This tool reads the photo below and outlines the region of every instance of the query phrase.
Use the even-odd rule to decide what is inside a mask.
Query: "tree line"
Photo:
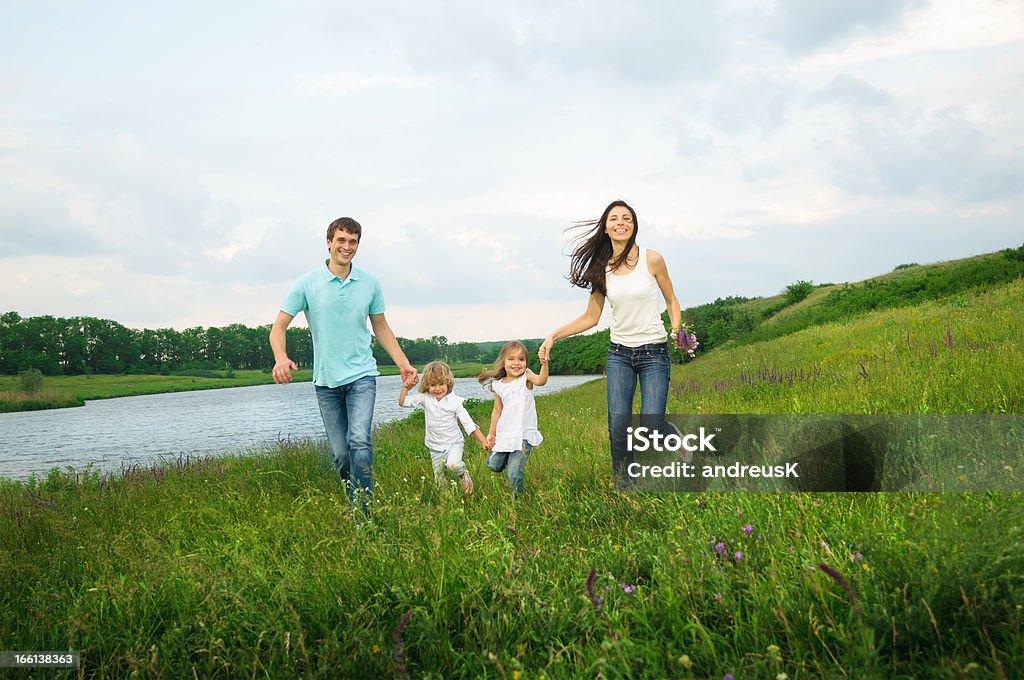
[[[221,327],[174,329],[131,329],[113,320],[84,316],[66,318],[50,316],[23,317],[12,310],[0,315],[0,374],[10,375],[34,369],[48,376],[94,374],[165,374],[204,371],[244,370],[268,370],[274,363],[268,340],[270,325],[251,327],[236,323]],[[398,338],[403,350],[414,366],[438,359],[451,363],[493,363],[505,341],[483,342],[449,342],[445,336],[436,335],[429,338]],[[561,339],[552,352],[550,369],[553,374],[586,374],[603,372],[609,343],[609,330]],[[301,368],[311,368],[313,360],[312,340],[307,328],[292,327],[287,330],[288,355]],[[540,365],[536,355],[541,339],[525,339],[531,369],[539,371]],[[379,365],[393,365],[390,355],[373,339],[372,353]],[[673,361],[680,364],[686,357],[672,346]]]
[[[236,324],[220,327],[176,329],[133,329],[111,320],[84,316],[67,318],[48,316],[26,317],[12,311],[0,315],[0,374],[15,374],[35,368],[45,375],[117,374],[121,373],[166,374],[191,371],[256,369],[268,371],[274,362],[268,340],[270,325],[254,327]],[[398,338],[410,362],[419,365],[438,358],[451,363],[471,362],[488,363],[496,358],[502,342],[475,343],[463,342],[450,343],[444,335],[413,339]],[[311,368],[313,359],[312,339],[307,328],[288,328],[286,341],[289,355],[300,368]],[[393,364],[390,358],[374,339],[373,354],[381,365]],[[540,341],[534,341],[534,353]]]

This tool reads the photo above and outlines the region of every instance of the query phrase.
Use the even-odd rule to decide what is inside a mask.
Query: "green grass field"
[[[233,377],[210,377],[179,375],[89,375],[44,377],[44,392],[33,396],[18,392],[19,376],[0,376],[0,412],[80,406],[87,400],[140,395],[269,384],[274,382],[269,372],[253,370],[239,370],[233,372]],[[484,365],[473,363],[452,364],[453,373],[458,377],[470,377],[478,374]],[[303,369],[292,374],[295,381],[312,381],[312,369]],[[394,366],[379,366],[380,375],[397,375],[399,370]]]
[[[323,444],[313,442],[102,477],[55,473],[31,484],[0,483],[0,639],[8,650],[81,650],[84,675],[99,677],[540,677],[805,678],[1014,678],[1024,666],[1024,499],[1020,493],[789,494],[785,493],[619,494],[611,487],[602,380],[537,401],[544,440],[526,466],[527,494],[514,502],[500,477],[487,472],[479,446],[468,444],[466,459],[478,486],[473,497],[433,487],[420,412],[376,432],[374,523],[354,525]],[[670,413],[1021,413],[1024,281],[992,289],[808,329],[779,339],[714,352],[674,369]],[[475,402],[470,409],[479,423],[487,422],[490,405]],[[774,368],[777,380],[759,377]]]

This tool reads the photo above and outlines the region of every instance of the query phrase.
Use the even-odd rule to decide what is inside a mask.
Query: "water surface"
[[[325,435],[311,382],[286,385],[266,385],[127,397],[89,401],[83,407],[0,414],[0,475],[13,479],[27,479],[32,473],[44,477],[52,467],[82,469],[119,470],[121,466],[136,463],[148,464],[179,455],[207,455],[263,448],[282,438],[319,438]],[[379,376],[373,425],[408,416],[411,410],[398,407],[397,398],[401,385],[401,376]],[[538,390],[538,396],[593,380],[595,376],[550,376],[548,384]],[[455,393],[468,398],[491,399],[492,395],[471,378],[458,378]]]

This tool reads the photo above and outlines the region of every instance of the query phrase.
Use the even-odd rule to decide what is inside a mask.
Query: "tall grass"
[[[84,400],[76,396],[45,389],[30,395],[19,391],[9,391],[0,391],[0,413],[41,410],[79,406],[84,405]]]
[[[669,396],[669,411],[684,413],[1021,413],[1024,401],[1024,314],[1020,302],[1024,295],[1024,280],[973,294],[964,293],[949,300],[874,313],[848,323],[817,326],[783,338],[713,353],[676,370]]]
[[[154,468],[127,468],[115,475],[55,472],[47,480],[0,484],[0,636],[6,649],[81,650],[84,675],[159,677],[649,677],[737,678],[1014,677],[1024,665],[1022,501],[1021,494],[619,494],[612,489],[605,428],[604,385],[599,381],[538,400],[543,441],[526,466],[527,494],[518,501],[509,496],[504,478],[487,472],[479,446],[468,444],[466,459],[478,487],[473,497],[433,486],[420,413],[377,431],[374,522],[355,525],[321,442],[282,442],[273,450],[215,459],[177,459]],[[700,385],[671,395],[670,410],[681,412],[815,412],[1020,411],[1020,282],[978,296],[868,316],[852,325],[815,328],[769,343],[713,353],[675,371],[673,383]],[[779,375],[818,367],[814,380],[779,379]],[[486,423],[489,406],[472,403],[473,418]],[[775,369],[775,379],[760,379],[762,369]]]

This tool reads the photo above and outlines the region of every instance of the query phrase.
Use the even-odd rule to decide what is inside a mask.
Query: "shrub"
[[[898,271],[914,267],[919,266],[918,263],[903,263],[905,264],[900,264],[895,267],[893,271]]]
[[[32,395],[37,394],[41,391],[43,383],[43,374],[39,369],[33,368],[20,372],[19,379],[20,390],[24,393]]]
[[[809,281],[800,280],[786,287],[785,292],[785,297],[787,304],[794,304],[803,300],[808,297],[814,288],[814,284]]]
[[[1008,248],[1001,251],[1004,256],[1012,261],[1020,262],[1024,262],[1024,245],[1017,248]]]

